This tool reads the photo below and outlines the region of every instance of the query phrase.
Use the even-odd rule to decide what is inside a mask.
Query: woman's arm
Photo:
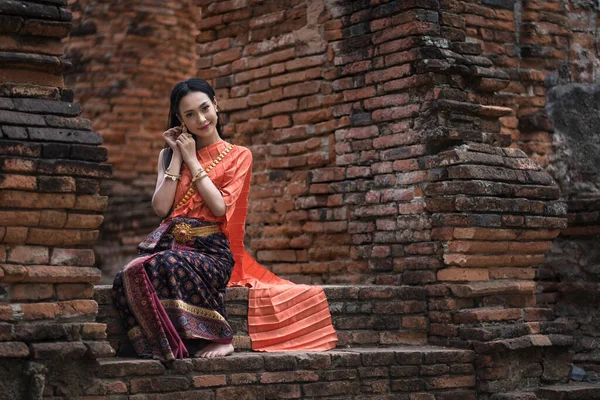
[[[219,217],[226,214],[226,206],[222,194],[209,177],[205,177],[196,181],[195,184],[200,195],[206,204],[211,210],[215,216]],[[197,159],[195,164],[192,159],[191,165],[187,164],[194,176],[203,169]]]
[[[165,217],[169,212],[174,202],[175,195],[178,181],[174,181],[166,176],[163,170],[164,161],[163,160],[166,155],[165,148],[159,153],[158,164],[158,171],[156,187],[152,200],[152,205],[155,212],[159,217]],[[180,152],[175,152],[172,157],[170,164],[167,170],[168,173],[174,175],[180,175],[182,161]]]
[[[195,184],[198,191],[203,200],[217,218],[218,217],[226,214],[226,206],[222,194],[209,177],[205,177],[196,181]],[[178,136],[176,142],[180,150],[181,156],[190,170],[192,177],[196,176],[197,173],[203,170],[202,166],[197,158],[196,151],[196,143],[190,135],[187,134]]]

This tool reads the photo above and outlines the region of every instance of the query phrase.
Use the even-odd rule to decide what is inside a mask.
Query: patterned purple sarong
[[[226,287],[233,269],[234,261],[226,236],[221,232],[201,237],[196,237],[184,244],[177,243],[168,231],[171,223],[186,222],[194,227],[211,224],[206,222],[188,218],[175,218],[153,231],[138,247],[140,254],[117,273],[113,283],[112,298],[126,326],[128,335],[137,354],[144,358],[153,358],[165,361],[187,357],[188,353],[182,339],[202,339],[220,343],[232,343],[233,331],[227,320],[224,299]]]

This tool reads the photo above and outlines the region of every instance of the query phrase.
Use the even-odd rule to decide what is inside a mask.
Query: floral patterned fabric
[[[234,263],[228,240],[224,234],[219,232],[206,236],[193,238],[189,243],[178,244],[163,224],[141,243],[139,256],[124,267],[115,277],[112,292],[113,300],[126,326],[128,334],[138,355],[144,358],[154,358],[167,361],[188,356],[187,350],[181,339],[203,339],[220,343],[232,343],[233,331],[227,320],[224,299],[226,287],[229,281]],[[212,224],[192,218],[175,218],[168,223],[186,222],[195,227]]]

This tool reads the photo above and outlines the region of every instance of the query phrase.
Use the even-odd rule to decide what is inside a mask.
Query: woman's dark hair
[[[175,84],[170,96],[170,106],[167,127],[167,129],[183,125],[178,118],[180,100],[186,95],[192,92],[204,92],[214,104],[215,92],[211,85],[206,80],[198,78],[191,78]],[[165,143],[166,152],[165,155],[163,168],[166,170],[170,164],[173,152],[171,148]],[[223,137],[220,118],[217,112],[217,130],[219,137]],[[196,140],[195,134],[191,136]]]

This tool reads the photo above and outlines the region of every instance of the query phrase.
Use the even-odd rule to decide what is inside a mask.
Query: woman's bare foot
[[[211,342],[205,346],[199,351],[196,352],[192,355],[196,358],[209,358],[224,357],[233,353],[234,352],[234,348],[232,344],[223,344]]]

